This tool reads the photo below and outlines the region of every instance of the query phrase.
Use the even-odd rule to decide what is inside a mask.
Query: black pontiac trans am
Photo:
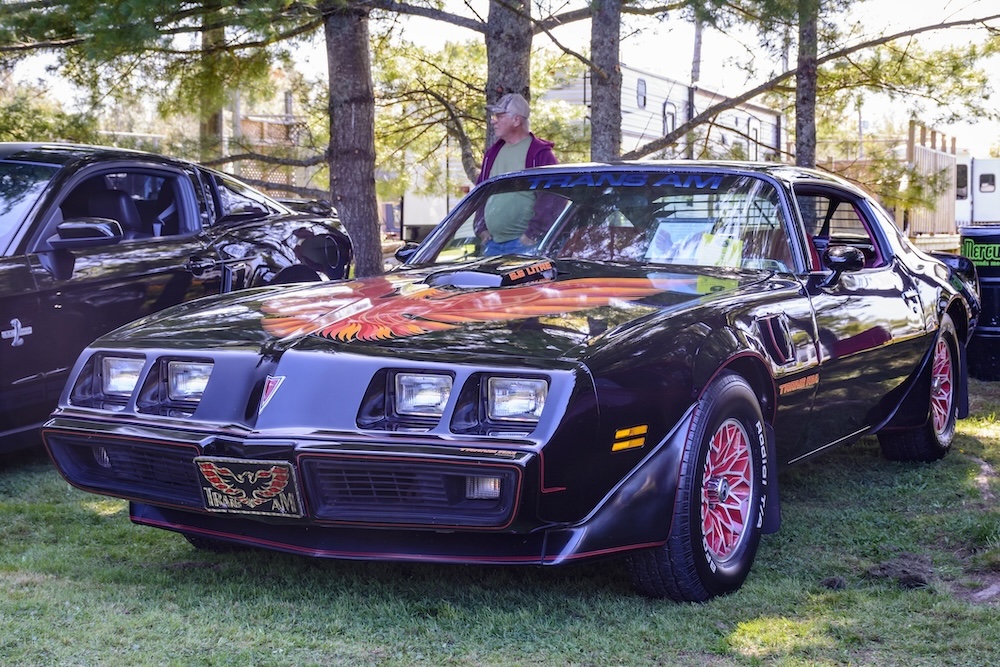
[[[80,357],[42,437],[64,478],[86,491],[129,499],[133,522],[180,532],[199,548],[254,546],[319,557],[473,563],[554,565],[619,555],[626,558],[637,589],[645,595],[699,601],[737,590],[748,575],[761,535],[779,527],[778,471],[831,448],[876,433],[886,458],[930,462],[947,454],[959,419],[967,414],[966,347],[979,311],[976,269],[962,256],[932,256],[915,248],[871,197],[827,174],[779,165],[687,162],[560,166],[506,175],[475,188],[419,247],[403,248],[404,265],[387,275],[359,280],[255,289],[180,306],[129,324],[97,340]],[[511,237],[527,225],[529,245],[515,255],[485,255],[482,226]]]
[[[37,443],[37,430],[55,407],[70,368],[83,349],[99,335],[142,316],[191,299],[279,281],[344,277],[351,258],[351,244],[340,222],[328,212],[319,216],[300,213],[229,176],[191,163],[147,153],[110,148],[53,143],[0,143],[0,452]]]

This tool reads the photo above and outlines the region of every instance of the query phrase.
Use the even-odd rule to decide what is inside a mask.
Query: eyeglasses
[[[508,115],[508,112],[499,112],[497,113],[493,113],[491,116],[492,120],[498,120]]]

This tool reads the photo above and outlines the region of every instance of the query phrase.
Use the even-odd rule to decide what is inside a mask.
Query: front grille
[[[325,492],[334,496],[340,504],[365,505],[371,503],[379,503],[385,505],[401,504],[411,502],[421,502],[428,506],[447,507],[449,503],[446,480],[439,474],[426,472],[418,473],[396,470],[384,470],[372,471],[361,469],[348,469],[323,466],[317,470],[318,480]]]
[[[499,528],[509,523],[513,513],[520,472],[515,467],[459,465],[434,462],[385,462],[374,459],[354,460],[331,457],[303,457],[300,466],[312,515],[315,519],[342,522],[405,525]],[[501,490],[498,499],[471,499],[466,497],[466,483],[467,477],[499,477]]]
[[[73,483],[90,490],[133,499],[195,507],[202,507],[200,486],[193,458],[199,454],[196,448],[171,444],[156,445],[105,436],[99,440],[61,433],[50,433],[47,439],[51,453],[63,472]]]

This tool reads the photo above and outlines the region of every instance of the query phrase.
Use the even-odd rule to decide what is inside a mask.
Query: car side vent
[[[758,325],[762,342],[768,353],[774,361],[780,365],[786,364],[794,360],[794,352],[785,315],[779,314],[758,320]]]

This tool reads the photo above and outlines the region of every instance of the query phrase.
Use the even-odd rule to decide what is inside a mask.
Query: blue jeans
[[[533,250],[535,246],[527,246],[521,243],[520,237],[504,242],[498,242],[492,239],[492,238],[485,243],[482,254],[484,256],[492,256],[506,254],[534,254]]]

